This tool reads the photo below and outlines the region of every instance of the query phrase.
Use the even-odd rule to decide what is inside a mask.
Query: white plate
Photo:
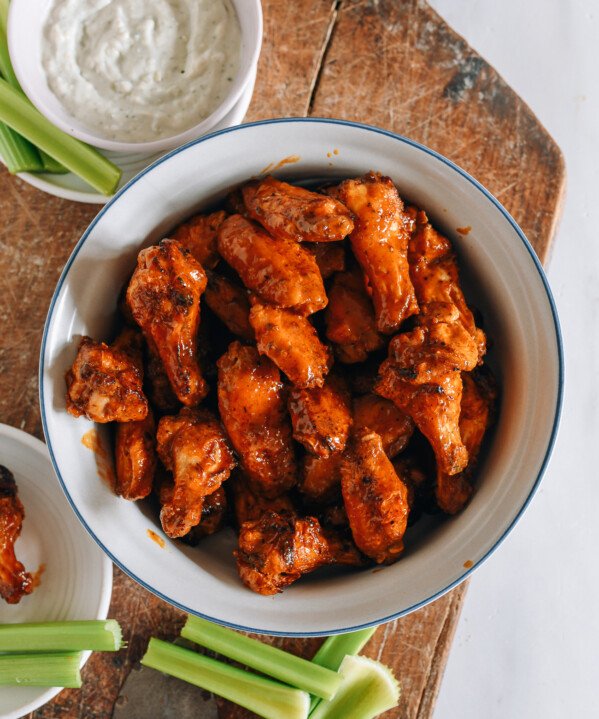
[[[39,440],[15,428],[0,423],[0,463],[12,472],[17,483],[18,495],[24,506],[25,514],[21,536],[16,543],[16,554],[28,571],[35,572],[42,563],[45,567],[39,587],[15,605],[9,605],[0,598],[0,623],[87,619],[103,619],[107,617],[112,587],[112,566],[110,561],[97,547],[84,530],[72,512],[53,471],[46,446]],[[61,688],[3,687],[0,693],[0,718],[5,719],[17,719],[43,705],[61,691]],[[85,653],[83,662],[87,660],[89,653]]]

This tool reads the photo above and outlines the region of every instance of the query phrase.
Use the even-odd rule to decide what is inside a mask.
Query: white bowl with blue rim
[[[52,300],[44,332],[40,371],[41,410],[45,434],[54,466],[69,501],[85,527],[114,562],[146,588],[181,609],[233,627],[271,634],[296,635],[332,634],[384,622],[418,609],[459,584],[499,546],[529,504],[547,465],[556,434],[562,398],[563,362],[558,317],[542,267],[523,233],[501,204],[471,176],[437,153],[410,140],[374,127],[326,119],[283,119],[245,125],[204,137],[163,157],[129,183],[101,211],[79,241],[62,274]],[[129,276],[139,250],[165,236],[179,221],[225,197],[230,188],[260,174],[267,167],[280,167],[279,176],[293,181],[354,177],[373,169],[390,176],[408,199],[426,210],[434,223],[451,237],[457,250],[469,300],[482,311],[492,347],[488,358],[501,386],[500,411],[488,452],[479,466],[477,491],[462,514],[410,532],[402,560],[389,567],[341,572],[323,570],[303,578],[275,598],[250,593],[239,580],[232,554],[236,537],[229,529],[190,549],[163,536],[157,516],[143,506],[117,498],[99,478],[93,454],[80,443],[93,424],[66,414],[64,374],[74,359],[79,335],[110,339],[120,289]],[[148,537],[148,529],[165,539],[164,548]],[[470,234],[462,235],[455,228],[471,226]]]

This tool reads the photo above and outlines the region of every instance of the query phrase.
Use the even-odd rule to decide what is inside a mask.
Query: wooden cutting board
[[[546,262],[559,215],[564,186],[564,163],[559,149],[529,109],[488,65],[421,0],[264,0],[265,34],[255,93],[247,119],[309,115],[335,117],[372,123],[415,139],[448,156],[480,180],[506,206],[524,230],[542,260]],[[45,314],[59,273],[80,235],[99,208],[49,197],[0,171],[0,278],[3,330],[0,339],[0,420],[41,437],[37,381],[38,353]],[[116,570],[110,616],[121,621],[129,647],[115,655],[94,654],[84,669],[84,689],[63,691],[55,700],[30,716],[40,719],[108,719],[121,684],[143,652],[149,635],[173,639],[181,625],[182,615]],[[427,607],[379,629],[365,653],[392,665],[404,688],[400,707],[386,714],[390,718],[430,718],[466,589],[463,585]],[[310,657],[320,640],[274,640],[279,644]],[[250,715],[222,702],[221,719],[239,719]]]

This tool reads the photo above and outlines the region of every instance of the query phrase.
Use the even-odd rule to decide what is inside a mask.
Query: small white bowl
[[[74,516],[53,472],[46,446],[34,437],[7,425],[0,424],[0,462],[13,473],[25,512],[21,536],[15,543],[17,558],[22,561],[28,571],[35,572],[42,563],[45,567],[40,584],[30,595],[23,597],[18,604],[10,605],[0,599],[0,623],[32,622],[107,618],[112,588],[112,564],[88,536]],[[37,687],[2,687],[0,694],[0,716],[4,719],[16,719],[36,709],[54,697],[62,689]],[[88,660],[90,652],[85,652],[82,663]]]
[[[210,116],[199,123],[175,135],[146,142],[120,142],[104,137],[95,130],[87,127],[69,113],[48,86],[42,62],[42,33],[50,3],[46,0],[27,0],[27,2],[12,2],[9,9],[8,40],[10,54],[15,73],[24,91],[31,101],[48,120],[65,132],[93,146],[114,152],[133,153],[153,153],[171,149],[211,131],[237,103],[256,70],[262,39],[262,13],[260,0],[231,0],[238,16],[241,30],[241,53],[239,70],[226,97]]]
[[[525,236],[504,208],[475,180],[444,157],[412,141],[377,128],[337,120],[289,119],[244,125],[200,139],[165,156],[127,185],[96,217],[78,243],[61,276],[49,310],[41,349],[40,384],[42,420],[53,463],[71,504],[85,526],[114,561],[142,585],[181,609],[233,626],[262,633],[290,635],[328,634],[384,622],[422,607],[459,583],[493,551],[518,520],[540,482],[555,438],[562,397],[562,353],[557,315],[543,271]],[[458,253],[468,297],[482,312],[493,347],[488,356],[502,390],[500,413],[488,453],[478,468],[478,487],[469,506],[456,517],[410,533],[404,556],[393,566],[344,573],[324,571],[303,578],[276,597],[262,597],[247,590],[239,580],[232,555],[235,540],[232,531],[221,532],[193,548],[166,539],[164,549],[147,537],[148,528],[164,537],[157,517],[143,506],[117,498],[97,476],[94,456],[81,443],[81,436],[94,425],[66,414],[64,374],[74,359],[80,334],[102,339],[111,337],[120,289],[130,275],[140,249],[160,239],[184,217],[223,198],[232,186],[279,166],[279,174],[291,180],[352,178],[372,169],[390,176],[409,200],[426,209],[435,224],[451,237]],[[465,237],[455,230],[466,226],[473,228]]]

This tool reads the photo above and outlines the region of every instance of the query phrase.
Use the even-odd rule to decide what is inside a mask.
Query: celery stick
[[[121,174],[120,169],[94,149],[57,129],[36,110],[20,92],[12,87],[4,80],[0,79],[0,121],[5,123],[28,140],[83,179],[100,192],[107,195],[113,194],[117,187]]]
[[[310,719],[373,719],[383,712],[396,706],[399,702],[400,690],[398,683],[388,667],[380,663],[362,656],[346,656],[342,663],[339,671],[342,681],[340,689],[331,701],[323,701],[310,713]]]
[[[1,26],[0,29],[0,73],[14,88],[21,89],[13,69],[9,54],[5,31]]]
[[[79,669],[81,658],[81,653],[77,652],[67,653],[27,654],[8,654],[0,655],[0,685],[5,685],[79,688],[82,683]]]
[[[0,122],[0,154],[10,173],[15,174],[21,172],[38,172],[43,170],[43,165],[38,151],[33,145],[16,133],[11,128]]]
[[[68,169],[58,162],[53,158],[46,153],[40,150],[39,153],[43,167],[43,171],[48,173],[57,174],[65,174],[69,172]]]
[[[266,719],[306,719],[308,713],[309,697],[307,693],[237,668],[187,649],[152,638],[147,651],[140,663],[144,665],[163,672],[214,693],[245,708]]]
[[[6,34],[8,14],[9,4],[9,0],[0,0],[0,27]]]
[[[116,620],[102,620],[50,622],[0,625],[0,652],[78,651],[82,650],[105,651],[117,651],[123,646],[121,628]]]
[[[328,699],[333,697],[340,683],[340,678],[337,673],[284,651],[243,635],[237,632],[194,616],[189,616],[181,632],[181,636],[261,672],[319,697]]]

